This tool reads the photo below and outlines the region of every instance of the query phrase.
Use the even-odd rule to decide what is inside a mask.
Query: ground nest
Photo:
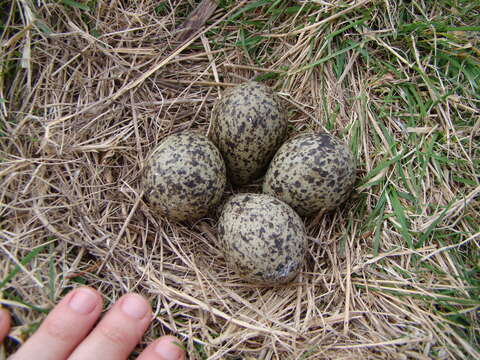
[[[83,283],[101,290],[108,306],[129,290],[147,296],[154,310],[154,320],[137,352],[161,334],[173,334],[183,339],[190,359],[374,359],[480,358],[478,312],[480,291],[479,260],[479,183],[480,79],[478,56],[479,7],[463,1],[414,3],[385,1],[117,1],[16,1],[0,3],[2,30],[0,46],[0,303],[13,313],[14,326],[0,354],[8,355],[33,332],[50,308],[69,290]],[[193,223],[171,223],[154,215],[143,201],[139,178],[147,155],[163,137],[178,131],[194,128],[207,134],[212,106],[224,89],[248,80],[262,81],[277,91],[288,109],[289,135],[309,130],[330,132],[349,143],[359,166],[355,192],[345,205],[333,212],[305,219],[309,239],[305,265],[294,282],[275,288],[254,286],[240,280],[228,266],[217,244],[216,214]],[[229,186],[227,194],[245,190],[259,191],[258,183],[241,190]]]

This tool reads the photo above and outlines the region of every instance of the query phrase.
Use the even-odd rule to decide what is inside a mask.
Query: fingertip
[[[102,359],[123,359],[128,357],[131,352],[141,339],[151,321],[151,307],[147,300],[141,295],[134,293],[129,293],[122,296],[108,311],[102,319],[79,346],[75,350],[71,355],[69,359],[85,359],[89,358],[90,354],[95,353],[97,358]]]
[[[9,313],[4,309],[0,308],[0,343],[3,342],[4,338],[6,337],[10,330],[11,322],[11,318]]]
[[[73,295],[79,291],[81,292],[85,292],[89,293],[93,296],[97,298],[97,300],[103,304],[103,295],[97,290],[96,289],[86,285],[84,285],[70,291],[68,295]]]
[[[66,298],[69,308],[79,314],[86,315],[94,311],[94,310],[98,311],[103,304],[103,299],[100,293],[96,290],[87,286],[83,286],[76,289],[72,290]]]
[[[156,353],[160,355],[162,360],[183,360],[185,357],[185,353],[182,342],[174,336],[167,335],[169,336],[164,336],[158,339],[155,345],[154,349]]]
[[[89,333],[100,315],[102,310],[103,299],[99,292],[87,286],[82,286],[71,291],[53,308],[37,330],[15,354],[18,359],[66,359],[72,352],[85,338]]]
[[[128,316],[132,318],[138,320],[143,320],[146,316],[150,317],[151,307],[149,303],[142,295],[135,293],[130,293],[123,296],[120,300],[120,306],[123,313]]]
[[[185,360],[185,352],[184,347],[181,341],[177,338],[173,336],[168,335],[161,337],[151,344],[142,352],[137,360]]]

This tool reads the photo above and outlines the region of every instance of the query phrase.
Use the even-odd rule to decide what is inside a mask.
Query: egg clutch
[[[187,131],[170,135],[163,139],[148,158],[142,176],[145,200],[155,214],[175,222],[195,220],[206,216],[219,204],[228,181],[234,185],[246,185],[263,177],[262,194],[244,193],[231,196],[222,207],[218,224],[219,245],[223,250],[227,262],[241,278],[249,282],[267,285],[283,284],[295,278],[304,262],[307,240],[304,224],[300,216],[309,216],[333,209],[346,200],[353,188],[356,176],[355,161],[347,146],[331,134],[309,132],[299,134],[286,141],[288,121],[280,99],[271,89],[257,82],[248,82],[224,92],[222,98],[216,102],[212,111],[211,126],[208,137],[197,132]]]

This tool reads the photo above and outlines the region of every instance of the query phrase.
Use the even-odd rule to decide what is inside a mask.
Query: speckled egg
[[[172,221],[194,220],[206,216],[211,208],[220,201],[226,184],[226,170],[224,162],[219,151],[211,141],[205,136],[194,132],[189,131],[171,135],[162,140],[147,161],[144,171],[142,184],[144,189],[145,200],[158,215],[166,217]]]
[[[268,87],[256,82],[248,82],[223,93],[221,100],[217,101],[212,111],[211,126],[209,137],[217,145],[225,160],[228,177],[233,184],[241,185],[246,184],[262,176],[265,172],[269,162],[286,137],[287,121],[280,101],[276,94]]]
[[[283,202],[271,196],[263,194],[239,194],[230,198],[224,206],[218,224],[218,232],[220,243],[223,248],[227,262],[238,274],[242,278],[249,282],[273,286],[285,283],[293,279],[297,275],[304,260],[306,248],[306,235],[304,225],[298,214],[289,206]]]
[[[288,204],[302,216],[308,216],[323,211],[332,210],[347,199],[353,188],[356,176],[356,171],[354,158],[347,146],[334,136],[324,133],[307,133],[299,135],[284,143],[275,155],[266,174],[263,185],[263,192],[279,198]]]

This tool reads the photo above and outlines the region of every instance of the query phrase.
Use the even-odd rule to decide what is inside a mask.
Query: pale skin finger
[[[62,360],[67,358],[75,348],[88,334],[100,315],[103,301],[101,295],[95,290],[87,287],[83,287],[74,290],[67,294],[50,313],[39,328],[18,351],[13,357],[14,360]]]
[[[4,309],[0,309],[0,343],[2,342],[7,335],[10,329],[11,323],[11,319],[9,313]]]
[[[69,360],[83,360],[92,359],[92,354],[95,354],[95,358],[106,360],[117,360],[126,359],[140,340],[148,326],[151,320],[151,310],[147,301],[141,296],[137,294],[128,294],[119,299],[87,337],[75,350],[72,354]]]
[[[185,360],[185,353],[181,346],[181,342],[176,338],[172,336],[163,336],[148,346],[140,355],[137,360]]]
[[[121,298],[112,308],[91,334],[87,335],[100,314],[103,302],[99,293],[92,289],[87,287],[74,290],[68,294],[52,311],[35,334],[30,338],[14,356],[11,360],[36,359],[63,360],[68,359],[90,359],[92,352],[104,359],[113,359],[117,360],[126,358],[140,339],[149,323],[151,311],[147,301],[137,294],[129,294]],[[172,336],[163,336],[147,347],[140,356],[138,360],[185,360],[185,354],[178,339]],[[6,310],[0,308],[0,344],[10,328],[10,316]]]

